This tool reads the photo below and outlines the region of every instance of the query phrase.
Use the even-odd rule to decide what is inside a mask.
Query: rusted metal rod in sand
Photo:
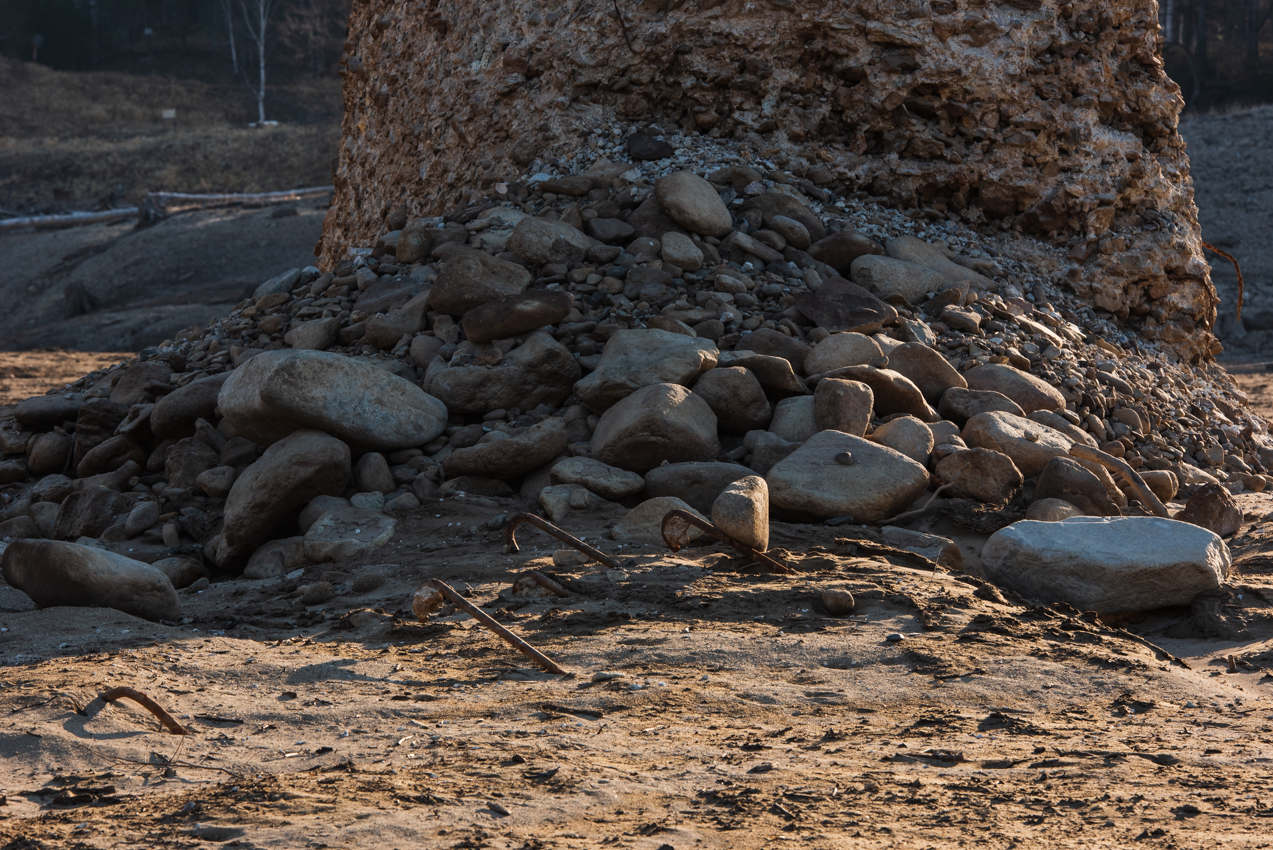
[[[1071,456],[1099,464],[1121,475],[1136,492],[1138,498],[1158,517],[1170,518],[1170,514],[1165,506],[1150,489],[1142,477],[1126,462],[1100,450],[1081,444],[1074,444],[1068,452]]]
[[[524,574],[559,598],[568,598],[572,595],[562,587],[562,585],[543,573],[537,570],[529,570]]]
[[[662,535],[665,543],[671,551],[676,552],[681,548],[681,544],[669,537],[669,524],[675,521],[681,521],[698,528],[756,561],[768,572],[790,574],[795,571],[783,563],[726,534],[713,524],[683,509],[674,509],[666,514],[661,523]]]
[[[547,672],[560,675],[568,675],[566,671],[559,666],[551,659],[518,637],[452,589],[449,585],[437,579],[431,579],[427,583],[436,589],[457,608],[470,615],[516,649],[539,665]]]
[[[614,559],[542,518],[533,514],[522,512],[511,516],[505,528],[505,547],[508,554],[520,551],[515,536],[516,527],[522,523],[529,523],[611,569],[621,569],[620,564]]]
[[[161,707],[142,692],[126,687],[115,687],[104,692],[98,697],[105,702],[113,702],[125,698],[133,701],[140,705],[154,715],[169,732],[179,735],[185,735],[189,732]]]

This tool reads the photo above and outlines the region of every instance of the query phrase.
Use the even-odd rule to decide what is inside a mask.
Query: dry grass
[[[0,208],[44,211],[56,205],[82,208],[109,197],[116,201],[136,202],[148,191],[266,191],[330,183],[330,165],[339,143],[340,94],[337,80],[315,80],[274,89],[275,114],[295,120],[259,130],[245,126],[252,116],[250,100],[241,87],[114,73],[71,73],[0,59],[0,181]],[[163,109],[177,108],[177,122],[163,120]]]

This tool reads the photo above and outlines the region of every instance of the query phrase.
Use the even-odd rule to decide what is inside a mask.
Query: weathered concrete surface
[[[615,115],[634,121],[676,122],[691,130],[740,138],[794,173],[835,191],[863,189],[901,208],[921,206],[974,223],[1015,228],[1070,247],[1071,267],[1059,269],[1079,294],[1194,360],[1212,352],[1215,297],[1203,258],[1185,150],[1176,126],[1183,101],[1158,58],[1156,6],[1131,0],[982,0],[887,0],[850,4],[803,0],[761,4],[736,0],[663,0],[620,4],[584,3],[571,10],[525,0],[434,0],[421,4],[354,4],[344,73],[345,122],[333,204],[325,225],[321,259],[326,268],[350,246],[373,245],[387,213],[404,201],[414,215],[437,214],[522,173],[533,160],[549,161],[583,149],[597,121]]]

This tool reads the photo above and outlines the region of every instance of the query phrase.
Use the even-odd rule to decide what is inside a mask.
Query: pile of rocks
[[[404,208],[389,214],[382,237],[329,270],[297,269],[265,282],[231,314],[57,392],[0,410],[1,536],[75,542],[153,565],[179,587],[218,571],[261,577],[284,574],[303,564],[354,558],[393,535],[394,515],[457,493],[529,499],[557,522],[612,501],[635,510],[612,532],[620,539],[657,542],[656,523],[671,506],[696,510],[763,550],[770,519],[878,525],[905,511],[932,488],[1007,524],[1015,519],[1141,516],[1135,492],[1101,465],[1068,457],[1075,444],[1101,449],[1137,469],[1161,501],[1199,494],[1186,518],[1223,534],[1233,523],[1231,493],[1267,487],[1273,454],[1264,424],[1242,409],[1240,396],[1213,367],[1188,365],[1119,332],[1112,319],[1076,302],[1040,263],[1031,271],[952,222],[905,216],[847,198],[733,154],[722,142],[712,167],[674,169],[672,160],[592,163],[494,186],[494,196],[440,218],[408,220]],[[1191,549],[1208,567],[1183,591],[1191,595],[1224,577],[1223,543],[1207,538]],[[50,557],[48,548],[23,544],[5,555],[5,577],[22,587],[23,563]],[[632,154],[663,155],[662,139],[636,134],[627,140]],[[1089,525],[1070,524],[1079,543]]]

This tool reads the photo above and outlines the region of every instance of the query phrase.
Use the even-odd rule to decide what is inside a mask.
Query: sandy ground
[[[278,580],[227,579],[183,598],[184,622],[165,627],[101,609],[34,609],[20,592],[0,587],[0,837],[3,847],[209,847],[478,847],[814,847],[1097,846],[1264,847],[1273,806],[1273,702],[1265,695],[1273,653],[1268,607],[1273,600],[1273,498],[1243,496],[1251,527],[1234,546],[1244,560],[1230,587],[1207,603],[1111,626],[1074,612],[1019,605],[972,579],[865,556],[824,527],[776,525],[775,554],[796,568],[793,576],[769,576],[714,546],[694,546],[675,555],[643,546],[618,547],[601,535],[615,516],[579,513],[566,524],[619,559],[622,569],[551,566],[552,540],[527,525],[517,531],[524,550],[508,556],[488,520],[525,506],[518,501],[467,497],[429,505],[402,520],[393,542],[362,560]],[[447,581],[571,672],[549,676],[466,616],[447,606],[423,624],[410,615],[410,591],[430,576]],[[172,736],[133,703],[104,704],[95,696],[116,685],[138,688],[170,711],[192,734]],[[555,574],[569,597],[513,596],[509,585],[527,567]],[[851,617],[831,617],[819,601],[827,587],[851,588],[859,603]],[[325,578],[339,595],[321,606],[302,606],[295,589]]]
[[[618,559],[621,567],[551,565],[555,541],[523,525],[520,554],[504,553],[500,519],[529,506],[519,500],[464,497],[431,504],[401,519],[393,542],[357,562],[311,566],[284,579],[257,581],[220,575],[205,591],[182,594],[183,622],[161,626],[104,609],[35,609],[22,593],[0,587],[0,848],[489,848],[1058,847],[1268,847],[1273,799],[1273,496],[1242,495],[1248,526],[1230,542],[1236,566],[1228,586],[1185,607],[1107,624],[1064,608],[1037,608],[963,575],[927,572],[904,560],[880,558],[840,540],[849,529],[775,524],[774,552],[796,572],[773,577],[713,544],[670,553],[647,546],[617,547],[604,534],[619,514],[576,513],[564,524]],[[565,668],[570,676],[549,676],[462,612],[446,606],[422,624],[411,613],[411,593],[426,578],[442,578]],[[18,396],[95,366],[113,355],[25,354],[0,366]],[[1231,368],[1255,408],[1273,413],[1273,383],[1255,346],[1246,346]],[[171,735],[132,702],[104,704],[97,695],[118,685],[137,688],[171,712],[191,734]],[[104,231],[26,247],[28,263],[64,256],[120,238]],[[555,575],[568,597],[516,596],[512,583],[530,567]],[[1230,144],[1233,127],[1259,127],[1263,121],[1185,125],[1191,146]],[[128,339],[82,319],[44,323],[46,340],[75,329],[83,339]],[[831,617],[820,597],[830,587],[851,589],[858,602],[852,616]],[[934,532],[958,535],[970,571],[983,537],[936,523]],[[331,580],[338,595],[320,606],[303,605],[300,588]],[[1227,161],[1223,151],[1195,161],[1195,177]],[[1222,227],[1201,188],[1204,232]],[[277,238],[278,254],[309,247]],[[127,327],[145,326],[144,302]],[[1261,310],[1266,288],[1247,295]]]
[[[134,352],[87,352],[59,349],[9,352],[0,350],[0,404],[8,404],[64,386],[85,374],[108,366],[134,356]]]

